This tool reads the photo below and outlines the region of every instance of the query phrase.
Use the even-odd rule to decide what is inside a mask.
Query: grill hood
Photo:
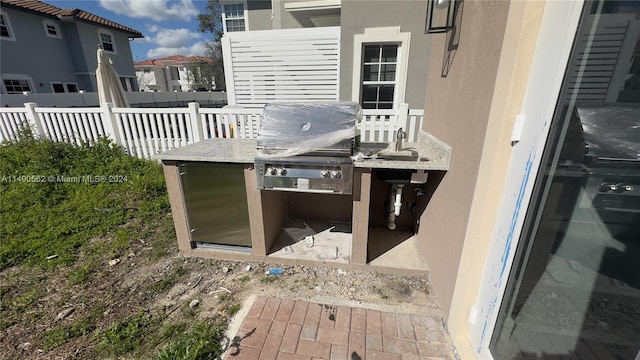
[[[337,102],[333,103],[281,103],[267,104],[263,110],[262,121],[257,137],[258,157],[285,157],[325,151],[344,152],[352,153],[356,134],[356,125],[362,116],[359,104],[352,102]]]

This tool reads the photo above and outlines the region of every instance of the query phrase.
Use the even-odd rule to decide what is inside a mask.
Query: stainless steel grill
[[[258,134],[255,164],[257,176],[257,187],[261,189],[287,191],[340,194],[352,194],[353,176],[353,166],[351,158],[356,146],[356,125],[361,113],[359,104],[350,102],[324,104],[310,103],[282,103],[266,105],[263,114],[261,127]]]

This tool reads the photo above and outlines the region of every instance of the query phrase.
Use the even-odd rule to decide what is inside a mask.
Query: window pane
[[[21,93],[27,91],[31,91],[29,84],[27,80],[15,80],[7,79],[9,80],[4,80],[4,83],[8,93]]]
[[[9,32],[8,27],[5,20],[4,15],[0,15],[0,36],[5,37],[11,37]]]
[[[366,45],[364,48],[364,61],[365,63],[370,62],[379,62],[380,49],[380,45]]]
[[[393,101],[394,90],[394,86],[392,85],[383,85],[379,87],[379,101]]]
[[[396,45],[384,45],[386,46],[382,46],[382,62],[396,62],[397,60],[397,50],[398,46]]]
[[[243,4],[230,4],[224,6],[225,17],[228,19],[231,18],[243,18],[244,16],[244,8]]]
[[[66,84],[67,92],[78,92],[78,89],[76,84]]]
[[[372,101],[377,101],[377,92],[378,86],[374,85],[363,85],[362,90],[362,100],[363,102]]]
[[[54,93],[64,93],[65,91],[63,85],[64,84],[58,83],[53,83],[52,86]]]
[[[383,64],[380,79],[380,81],[395,81],[396,64]]]
[[[112,38],[109,34],[100,33],[100,37],[103,49],[106,51],[108,51],[113,52],[114,50]]]
[[[381,102],[379,103],[378,104],[378,109],[392,109],[393,107],[393,103],[391,102]]]
[[[379,67],[378,65],[365,65],[364,68],[363,81],[379,81],[378,77]]]
[[[46,25],[47,30],[48,34],[53,35],[57,35],[57,30],[55,26],[51,25]]]
[[[363,102],[362,107],[364,109],[376,109],[376,103],[374,102]]]
[[[226,22],[227,26],[227,30],[228,32],[239,31],[245,31],[244,20],[227,20]]]

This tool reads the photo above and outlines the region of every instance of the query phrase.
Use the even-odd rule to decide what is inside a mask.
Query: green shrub
[[[142,222],[149,218],[167,214],[170,209],[161,167],[156,161],[138,159],[127,155],[122,149],[106,139],[78,146],[69,143],[35,139],[26,132],[17,140],[0,146],[0,235],[0,270],[20,264],[26,264],[50,267],[74,262],[77,249],[93,238],[102,237],[115,232],[115,238],[104,251],[109,251],[113,257],[126,247],[132,239],[147,235],[142,227],[118,229],[133,219]],[[57,255],[56,259],[46,260],[49,255]]]

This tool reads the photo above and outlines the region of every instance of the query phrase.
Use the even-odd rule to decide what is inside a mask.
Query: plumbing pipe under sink
[[[396,230],[396,225],[395,220],[400,214],[402,203],[401,199],[402,195],[402,190],[405,184],[397,184],[395,183],[391,185],[392,189],[390,196],[389,202],[389,206],[387,220],[387,226],[389,230]]]

